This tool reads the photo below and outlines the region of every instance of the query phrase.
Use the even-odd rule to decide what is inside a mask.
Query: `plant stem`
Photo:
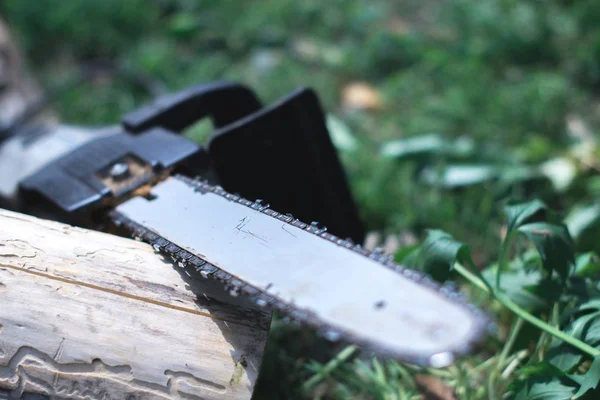
[[[463,388],[464,398],[468,399],[472,398],[471,393],[471,385],[469,384],[468,373],[465,369],[464,369],[462,364],[458,364],[458,373],[459,371],[457,386],[459,386],[459,385]]]
[[[506,359],[511,350],[518,335],[523,325],[524,321],[522,318],[517,317],[517,318],[512,328],[508,338],[503,348],[496,365],[494,369],[490,373],[488,381],[488,392],[490,400],[494,400],[496,397],[495,389],[496,387],[496,380],[500,372],[504,365]]]
[[[549,340],[547,332],[543,332],[540,337],[539,344],[536,348],[536,354],[540,361],[544,361],[546,347]],[[559,325],[559,303],[557,302],[553,304],[551,316],[549,318],[549,323],[551,326],[558,327]]]
[[[500,303],[517,315],[538,328],[578,349],[592,357],[600,356],[600,351],[584,342],[573,337],[537,318],[519,306],[503,294],[496,294],[496,297]]]
[[[489,286],[480,278],[459,263],[455,263],[454,269],[465,278],[478,287],[493,296],[498,302],[518,316],[541,330],[574,347],[592,357],[599,356],[600,351],[589,345],[565,333],[534,316],[515,303],[505,294],[490,290]]]
[[[303,384],[303,388],[306,392],[316,385],[323,379],[327,376],[340,365],[352,356],[357,349],[357,346],[351,345],[342,350],[342,351],[326,364],[320,372],[316,374]]]
[[[479,364],[474,366],[469,370],[469,374],[475,374],[479,373],[479,371],[483,370],[487,370],[490,364],[493,364],[497,362],[496,358],[497,356],[496,354],[488,359]]]
[[[509,354],[524,323],[524,319],[518,318],[512,328],[506,343],[505,344],[499,358],[497,365],[496,370],[499,370],[503,368],[505,361]]]
[[[487,383],[488,397],[489,400],[496,400],[497,398],[495,390],[495,381],[494,377],[496,372],[494,369],[490,374],[490,376]]]
[[[491,288],[489,286],[484,280],[479,277],[474,273],[470,271],[465,267],[458,263],[455,263],[453,268],[460,274],[470,282],[484,291],[489,294],[492,294]]]
[[[416,389],[416,385],[414,381],[413,377],[408,369],[407,369],[402,365],[398,363],[394,363],[393,366],[400,372],[401,378],[401,379],[405,381],[408,386],[412,389]]]
[[[507,379],[518,366],[520,362],[529,356],[529,351],[527,350],[522,350],[513,356],[512,356],[506,367],[502,373],[502,378]]]
[[[497,268],[496,275],[496,280],[495,287],[496,291],[500,290],[501,274],[504,269],[505,271],[506,258],[506,254],[514,236],[517,231],[509,231],[506,236],[501,246],[499,255]]]

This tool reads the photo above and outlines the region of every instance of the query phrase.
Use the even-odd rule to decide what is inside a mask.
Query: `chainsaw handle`
[[[194,86],[184,90],[158,97],[155,101],[127,114],[122,120],[123,128],[132,133],[139,133],[154,127],[159,127],[170,131],[179,133],[186,128],[203,118],[210,117],[216,129],[240,119],[261,109],[262,105],[252,90],[238,83],[226,82],[214,82]]]

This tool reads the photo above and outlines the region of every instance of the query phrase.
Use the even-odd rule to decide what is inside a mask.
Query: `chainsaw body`
[[[175,172],[190,176],[201,176],[231,192],[250,198],[262,199],[277,208],[305,220],[322,222],[336,235],[350,238],[359,243],[364,239],[364,232],[341,164],[328,134],[323,111],[315,94],[310,89],[300,89],[270,106],[263,107],[252,91],[238,83],[219,83],[195,86],[180,92],[161,97],[124,117],[120,126],[98,129],[58,126],[51,128],[31,128],[16,134],[0,143],[0,190],[1,206],[84,226],[94,224],[95,211],[110,207],[156,182],[165,174]],[[205,117],[210,118],[215,130],[208,143],[201,145],[181,136],[182,131]]]

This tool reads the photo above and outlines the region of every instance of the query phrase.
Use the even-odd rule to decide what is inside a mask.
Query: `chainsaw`
[[[151,244],[157,252],[169,257],[176,266],[189,270],[199,278],[220,279],[232,296],[244,296],[259,306],[277,310],[291,320],[313,327],[328,340],[356,343],[385,356],[421,365],[445,367],[473,349],[489,329],[489,320],[451,284],[441,285],[422,273],[401,266],[381,250],[369,251],[362,247],[365,234],[341,164],[328,132],[325,116],[316,94],[311,89],[299,89],[270,106],[263,106],[252,90],[237,83],[215,82],[166,95],[124,116],[119,126],[96,129],[61,126],[50,129],[32,126],[0,135],[0,206],[34,215],[117,234],[125,234]],[[204,146],[180,134],[205,117],[210,118],[215,131]]]

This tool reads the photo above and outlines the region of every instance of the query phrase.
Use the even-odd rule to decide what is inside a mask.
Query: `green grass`
[[[0,12],[12,25],[34,71],[46,87],[70,78],[82,63],[110,58],[162,81],[171,90],[217,79],[239,80],[254,88],[267,103],[302,85],[315,88],[329,114],[332,130],[364,220],[371,230],[417,238],[418,244],[400,250],[396,259],[440,278],[453,280],[498,323],[479,351],[445,370],[422,369],[388,360],[377,360],[350,347],[325,342],[308,330],[294,328],[276,317],[257,389],[256,398],[387,399],[417,399],[423,391],[422,374],[436,377],[463,399],[562,399],[589,388],[584,397],[595,398],[599,376],[600,316],[597,303],[600,241],[600,181],[596,130],[600,124],[600,3],[596,1],[439,0],[394,2],[386,0],[229,2],[181,0],[28,1],[3,0]],[[62,118],[71,123],[108,124],[150,98],[146,93],[124,80],[97,80],[70,91],[55,105]],[[383,104],[374,110],[353,110],[344,106],[342,90],[356,81],[367,82],[380,96]]]

